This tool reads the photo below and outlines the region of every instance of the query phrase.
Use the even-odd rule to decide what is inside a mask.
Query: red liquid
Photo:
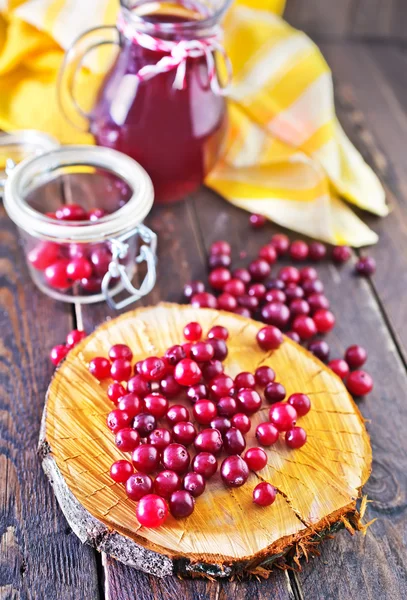
[[[225,99],[211,91],[208,79],[206,62],[204,58],[188,59],[184,89],[178,90],[172,87],[177,70],[161,73],[146,81],[139,82],[136,74],[144,65],[157,63],[164,54],[148,50],[129,40],[123,39],[122,49],[103,85],[94,112],[92,131],[99,145],[114,148],[132,157],[146,169],[153,181],[157,201],[162,203],[178,200],[198,188],[218,158],[226,124]],[[165,16],[155,15],[148,20],[156,22],[180,22],[191,20],[177,16]]]

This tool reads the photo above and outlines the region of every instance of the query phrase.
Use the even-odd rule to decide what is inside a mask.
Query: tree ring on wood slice
[[[241,572],[264,574],[272,564],[294,550],[299,554],[342,525],[359,527],[359,519],[356,503],[371,470],[371,449],[363,419],[341,380],[328,368],[307,351],[286,337],[278,350],[266,353],[257,346],[256,333],[264,324],[229,313],[172,304],[161,304],[155,307],[140,308],[105,323],[72,350],[56,372],[48,390],[40,439],[40,453],[45,471],[50,479],[61,507],[74,532],[84,541],[128,564],[154,575],[163,576],[174,573],[226,576]],[[312,401],[312,410],[297,422],[307,430],[308,443],[299,450],[289,450],[282,439],[267,450],[269,464],[257,474],[251,473],[245,486],[231,490],[224,487],[218,473],[209,481],[205,493],[197,499],[195,510],[187,519],[177,520],[171,517],[158,530],[140,527],[135,516],[135,503],[127,498],[123,485],[114,483],[109,476],[110,465],[116,460],[127,457],[115,447],[113,434],[106,427],[106,416],[113,408],[105,392],[110,380],[100,383],[88,372],[88,362],[96,355],[107,356],[110,346],[116,343],[127,343],[134,352],[133,364],[148,355],[162,355],[169,346],[183,342],[182,328],[190,321],[199,321],[205,333],[214,325],[224,325],[230,332],[225,371],[233,376],[242,371],[252,371],[262,364],[272,366],[289,395],[295,392],[307,393]],[[270,481],[279,492],[273,505],[261,508],[252,503],[252,490],[260,480]],[[252,417],[252,430],[246,435],[247,447],[256,446],[254,431],[258,422],[267,420],[268,407],[264,407]]]

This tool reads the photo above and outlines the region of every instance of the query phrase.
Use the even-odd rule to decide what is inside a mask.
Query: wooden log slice
[[[140,308],[105,323],[69,353],[52,380],[47,395],[40,445],[44,468],[52,483],[61,506],[71,526],[80,538],[126,563],[159,576],[181,573],[227,576],[240,571],[261,572],[293,548],[305,550],[343,523],[358,522],[356,502],[370,473],[371,449],[363,419],[341,380],[311,354],[286,337],[278,350],[268,353],[261,350],[256,343],[256,332],[265,325],[230,313],[173,304],[162,304],[155,307]],[[126,497],[124,486],[113,482],[108,474],[112,462],[126,457],[115,447],[113,437],[106,425],[106,416],[113,407],[106,395],[107,382],[99,382],[88,372],[88,362],[96,355],[107,355],[109,347],[116,343],[126,343],[132,348],[135,362],[149,355],[162,355],[169,346],[183,341],[182,329],[190,321],[200,321],[205,334],[215,323],[226,326],[230,333],[225,371],[233,376],[242,371],[252,371],[264,364],[272,367],[290,395],[295,392],[306,392],[312,400],[312,410],[297,423],[306,429],[309,441],[299,450],[289,450],[282,439],[268,449],[268,465],[257,474],[251,473],[247,485],[233,490],[225,488],[218,474],[209,482],[205,494],[197,499],[195,511],[188,519],[178,520],[171,517],[159,529],[147,529],[139,525],[135,516],[135,503]],[[252,501],[252,489],[262,480],[271,482],[279,492],[274,504],[266,508],[257,507]],[[258,422],[267,420],[268,407],[264,406],[252,419],[252,430],[247,436],[247,446],[257,445],[253,432]]]

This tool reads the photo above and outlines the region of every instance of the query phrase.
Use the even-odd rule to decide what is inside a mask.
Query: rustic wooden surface
[[[327,263],[319,269],[339,322],[329,339],[333,356],[339,356],[348,344],[360,341],[370,352],[368,367],[375,379],[375,391],[359,405],[367,420],[373,446],[374,468],[366,489],[370,499],[366,519],[378,518],[365,537],[342,532],[321,547],[321,556],[304,563],[302,573],[276,571],[267,581],[222,582],[182,581],[172,578],[162,582],[101,557],[80,543],[67,527],[36,457],[36,445],[45,390],[53,369],[46,358],[51,345],[61,342],[74,323],[72,310],[41,295],[32,285],[18,243],[17,233],[0,208],[0,319],[1,323],[0,374],[0,600],[44,600],[131,600],[136,597],[145,600],[232,600],[240,598],[266,600],[378,600],[404,600],[407,596],[407,439],[404,433],[406,420],[407,358],[406,292],[407,288],[407,182],[405,152],[407,131],[407,56],[399,42],[407,36],[405,0],[325,1],[323,10],[320,2],[288,1],[289,16],[321,41],[321,47],[335,75],[338,114],[348,134],[385,183],[392,209],[390,216],[382,220],[362,215],[380,235],[380,243],[370,251],[378,261],[378,270],[371,282],[352,278],[348,266],[340,270]],[[159,234],[160,271],[157,286],[143,304],[166,300],[179,302],[181,285],[192,277],[205,277],[206,250],[214,239],[224,237],[232,241],[235,257],[242,248],[250,255],[277,229],[271,225],[255,235],[247,226],[247,215],[223,201],[213,193],[204,189],[172,208],[155,208],[147,223]],[[100,306],[85,309],[85,324],[88,331],[112,313]],[[343,40],[362,37],[388,39],[390,45]]]

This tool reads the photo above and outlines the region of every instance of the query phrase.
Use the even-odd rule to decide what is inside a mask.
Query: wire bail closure
[[[137,301],[142,297],[148,294],[153,288],[156,282],[156,259],[157,237],[154,232],[144,225],[139,225],[122,236],[110,240],[112,247],[112,258],[108,270],[103,278],[101,287],[105,300],[110,307],[115,310],[119,310]],[[139,288],[134,287],[126,271],[125,266],[119,263],[128,255],[129,245],[125,242],[134,235],[138,235],[144,243],[140,246],[140,251],[136,259],[137,265],[146,261],[147,271],[145,277]],[[129,296],[118,302],[113,299],[109,290],[109,285],[112,279],[118,277],[121,279],[125,289],[129,292]]]

